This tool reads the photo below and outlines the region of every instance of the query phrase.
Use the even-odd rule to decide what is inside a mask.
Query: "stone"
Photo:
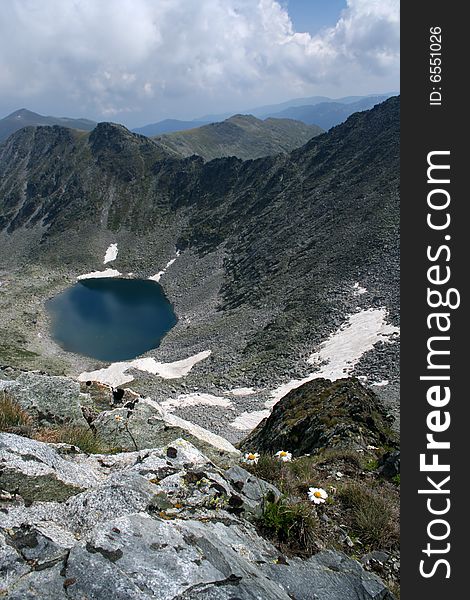
[[[339,600],[357,598],[364,600],[394,600],[394,597],[377,576],[366,571],[356,561],[337,551],[324,550],[304,562],[298,559],[288,560],[288,565],[269,565],[269,571],[274,580],[284,588],[296,600]]]
[[[29,502],[39,500],[46,501],[51,500],[62,501],[75,494],[96,484],[97,481],[94,476],[81,466],[66,460],[46,444],[10,433],[0,433],[0,488],[11,493],[16,493]]]
[[[397,436],[390,428],[390,424],[386,413],[375,393],[367,389],[355,378],[346,378],[335,381],[320,378],[311,381],[291,391],[275,405],[270,416],[259,424],[239,445],[242,450],[273,454],[280,449],[290,451],[295,456],[313,453],[324,448],[333,448],[364,451],[369,446],[383,446],[396,447],[398,442]]]
[[[400,451],[394,451],[386,453],[382,456],[379,462],[379,472],[384,476],[388,478],[392,478],[400,474]]]
[[[110,600],[260,600],[297,600],[359,598],[363,600],[393,600],[386,587],[376,575],[365,571],[359,563],[338,552],[321,552],[306,560],[298,558],[279,558],[279,550],[260,536],[250,520],[262,505],[265,494],[281,495],[276,488],[258,479],[241,467],[234,466],[224,471],[213,463],[206,454],[185,439],[174,439],[160,447],[113,455],[59,454],[55,447],[3,433],[0,439],[5,466],[14,460],[19,482],[25,477],[31,480],[26,489],[33,486],[37,475],[29,461],[39,469],[55,467],[56,479],[47,471],[39,495],[26,494],[27,503],[10,494],[4,494],[1,502],[2,518],[0,525],[0,591],[5,598],[17,600],[43,598],[55,600]],[[77,473],[87,473],[86,489],[67,498],[59,496],[65,481],[68,485]]]
[[[39,600],[45,598],[48,600],[67,600],[67,596],[64,585],[64,579],[61,574],[62,564],[44,570],[32,570],[24,576],[19,579],[16,584],[11,586],[6,597],[9,600]]]
[[[93,424],[99,437],[111,445],[133,450],[152,448],[167,444],[176,438],[182,437],[204,452],[210,460],[219,465],[228,467],[237,462],[241,453],[227,440],[203,428],[166,411],[156,402],[148,398],[136,401],[133,408],[121,408],[100,413]]]
[[[239,505],[246,513],[258,519],[261,516],[263,508],[263,503],[265,499],[276,500],[281,497],[281,493],[276,487],[269,483],[256,477],[240,466],[235,466],[225,471],[225,476],[241,495],[243,502]]]
[[[9,381],[0,381],[1,389],[7,391],[12,398],[41,425],[68,424],[88,427],[82,413],[82,405],[87,405],[89,401],[89,396],[80,392],[80,384],[67,377],[53,376],[31,372],[22,372],[16,379]]]

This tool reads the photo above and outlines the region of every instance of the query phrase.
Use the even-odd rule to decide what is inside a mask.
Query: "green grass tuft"
[[[89,454],[95,454],[108,453],[111,449],[101,440],[100,440],[92,430],[86,427],[69,425],[50,427],[39,429],[33,436],[36,440],[49,443],[63,443],[77,446],[83,452]]]
[[[349,514],[351,527],[363,543],[376,548],[388,548],[398,542],[398,531],[396,515],[399,506],[394,506],[392,501],[381,495],[375,490],[361,483],[352,482],[339,489],[339,497]]]
[[[0,431],[7,432],[17,433],[23,429],[29,429],[32,422],[30,416],[24,411],[20,405],[9,396],[7,392],[3,391],[0,394]]]

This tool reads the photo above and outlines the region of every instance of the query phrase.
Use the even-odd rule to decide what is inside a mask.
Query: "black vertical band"
[[[470,395],[465,380],[470,377],[469,352],[467,348],[469,329],[466,312],[468,292],[468,269],[470,233],[466,216],[470,198],[464,182],[470,170],[465,164],[468,151],[468,102],[464,91],[469,70],[466,65],[470,36],[458,3],[429,0],[423,3],[403,2],[401,13],[401,130],[402,331],[401,378],[402,484],[401,514],[402,518],[402,599],[424,598],[428,600],[459,597],[465,586],[469,525],[468,462],[470,437],[469,422]]]

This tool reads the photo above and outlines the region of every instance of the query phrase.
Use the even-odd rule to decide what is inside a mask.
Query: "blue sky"
[[[167,118],[191,119],[207,113],[241,112],[255,106],[285,101],[292,98],[319,95],[334,97],[388,92],[399,89],[399,0],[134,0],[43,0],[39,3],[29,0],[2,0],[0,26],[0,117],[22,107],[44,114],[117,121],[132,127]]]
[[[281,3],[285,6],[294,25],[297,31],[306,31],[313,35],[325,27],[333,27],[336,23],[342,10],[346,7],[346,0],[285,0]]]

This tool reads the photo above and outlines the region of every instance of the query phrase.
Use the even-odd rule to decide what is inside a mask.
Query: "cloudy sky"
[[[399,87],[399,0],[2,0],[0,16],[0,118],[21,107],[44,114],[118,121],[132,127],[169,117],[191,119],[209,113],[238,112],[257,106],[310,95],[342,96],[397,91]]]

